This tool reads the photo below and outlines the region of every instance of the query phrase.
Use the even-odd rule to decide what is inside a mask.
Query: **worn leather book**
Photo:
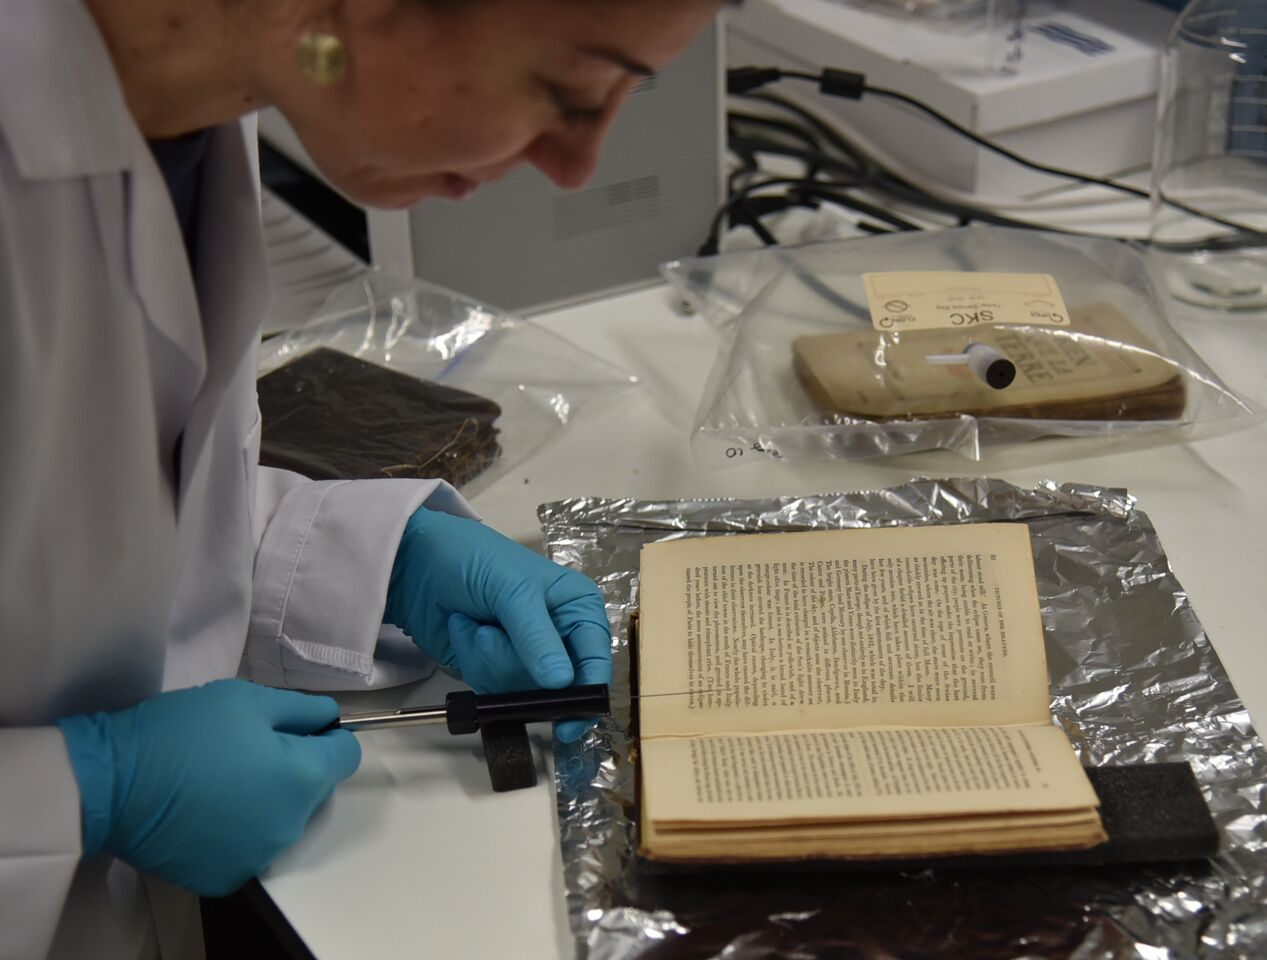
[[[258,379],[257,387],[262,419],[260,464],[294,470],[312,479],[405,478],[442,478],[459,487],[491,465],[500,453],[495,422],[502,412],[495,402],[472,393],[419,379],[325,347],[306,354]]]
[[[1167,420],[1182,416],[1186,392],[1177,366],[1164,357],[1126,316],[1113,306],[1100,305],[1072,310],[1069,326],[1011,325],[922,329],[893,333],[869,329],[801,337],[793,342],[793,367],[813,401],[828,419],[853,418],[872,420],[914,419],[962,416],[1086,421]],[[992,389],[966,366],[929,363],[927,357],[961,352],[969,342],[988,344],[1016,366],[1015,380],[1004,389]]]
[[[649,544],[642,549],[637,638],[640,856],[663,862],[757,862],[811,859],[900,859],[1087,849],[1106,841],[1095,792],[1064,733],[1051,722],[1043,637],[1027,526],[993,524],[700,537]]]

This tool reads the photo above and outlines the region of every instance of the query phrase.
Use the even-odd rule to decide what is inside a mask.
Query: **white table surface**
[[[889,461],[795,466],[767,460],[709,472],[694,464],[688,432],[715,349],[715,334],[701,318],[683,318],[671,311],[668,291],[659,287],[553,313],[537,321],[640,376],[642,383],[615,404],[581,410],[564,434],[473,500],[487,522],[522,542],[540,546],[535,510],[539,503],[577,496],[676,498],[703,496],[768,497],[893,486],[916,476],[994,476],[1022,486],[1046,479],[1128,488],[1154,523],[1180,582],[1256,723],[1267,723],[1267,660],[1261,649],[1267,610],[1267,512],[1264,508],[1267,425],[1189,444],[1126,452],[1107,445],[1034,444],[978,464],[946,452]],[[536,736],[540,781],[534,789],[493,795],[477,750],[479,738],[454,738],[434,727],[362,734],[363,766],[316,816],[303,840],[261,877],[265,888],[317,958],[511,957],[526,960],[574,955],[565,913],[552,781],[541,757],[549,751],[545,730]],[[1267,400],[1267,314],[1181,316],[1178,326],[1198,351],[1232,387],[1258,401]],[[442,700],[448,681],[432,680],[415,689],[377,695],[372,704]]]

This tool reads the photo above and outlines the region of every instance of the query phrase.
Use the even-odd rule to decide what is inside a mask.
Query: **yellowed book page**
[[[1029,827],[1067,826],[1098,822],[1098,814],[1093,810],[1082,809],[1055,813],[1045,811],[982,815],[959,815],[849,821],[782,821],[766,825],[737,825],[723,821],[705,824],[650,823],[657,835],[671,837],[686,834],[699,837],[711,835],[739,840],[776,839],[807,836],[838,837],[923,835],[937,833],[974,833],[1014,829],[1022,825]]]
[[[1031,828],[1027,826],[993,832],[960,834],[931,834],[923,836],[862,836],[843,838],[810,835],[767,841],[757,839],[732,842],[707,835],[687,834],[678,836],[652,835],[639,851],[644,855],[656,860],[735,861],[788,860],[810,857],[854,858],[859,859],[890,858],[902,859],[937,856],[1088,849],[1108,839],[1097,821],[1092,822]]]
[[[653,697],[640,701],[640,735],[645,739],[663,735],[891,725],[951,725],[1049,722],[1048,682],[1028,529],[1024,524],[1003,523],[706,537],[649,544],[642,551],[639,604],[639,688],[642,693],[705,691],[685,696]]]
[[[769,824],[774,822],[882,819],[907,816],[1087,809],[1099,802],[1063,731],[1048,725],[830,730],[770,734],[657,739],[642,742],[643,816],[659,823],[698,823]]]
[[[644,844],[665,848],[686,843],[696,848],[712,847],[718,849],[812,839],[828,842],[850,843],[863,839],[880,839],[964,837],[970,836],[989,842],[1030,831],[1059,831],[1063,834],[1072,833],[1092,839],[1107,839],[1096,810],[1081,810],[1064,813],[1021,813],[976,817],[954,817],[825,824],[784,824],[761,827],[731,826],[709,831],[697,829],[670,829],[646,820],[642,826]]]

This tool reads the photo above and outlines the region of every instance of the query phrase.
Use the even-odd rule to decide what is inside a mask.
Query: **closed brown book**
[[[263,465],[293,470],[312,479],[440,478],[460,487],[491,465],[500,453],[495,422],[502,411],[494,401],[466,391],[424,380],[327,348],[315,349],[258,379],[257,389],[262,419],[260,461]]]

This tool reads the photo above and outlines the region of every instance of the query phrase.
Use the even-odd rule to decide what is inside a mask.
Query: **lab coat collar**
[[[186,361],[180,377],[195,391],[206,365],[198,306],[179,228],[166,184],[130,112],[104,41],[92,17],[79,0],[1,0],[5,28],[0,31],[0,129],[21,176],[38,181],[85,179],[94,199],[101,242],[107,250],[126,237],[130,278],[151,325],[174,345]],[[121,190],[110,178],[122,177]]]
[[[150,325],[176,348],[180,369],[168,369],[169,381],[180,386],[166,401],[184,426],[180,499],[200,457],[235,358],[250,362],[269,291],[258,199],[258,173],[249,139],[255,132],[254,122],[229,122],[213,130],[204,167],[198,249],[202,297],[196,292],[179,226],[163,176],[132,117],[101,34],[81,0],[0,0],[0,135],[22,176],[30,180],[87,179],[102,243],[110,248],[126,238],[126,270]]]
[[[6,0],[0,8],[4,25],[0,32],[0,126],[20,174],[29,179],[50,179],[97,175],[124,170],[133,165],[138,136],[104,42],[94,20],[78,0]],[[65,56],[49,57],[49,50],[62,50]]]

